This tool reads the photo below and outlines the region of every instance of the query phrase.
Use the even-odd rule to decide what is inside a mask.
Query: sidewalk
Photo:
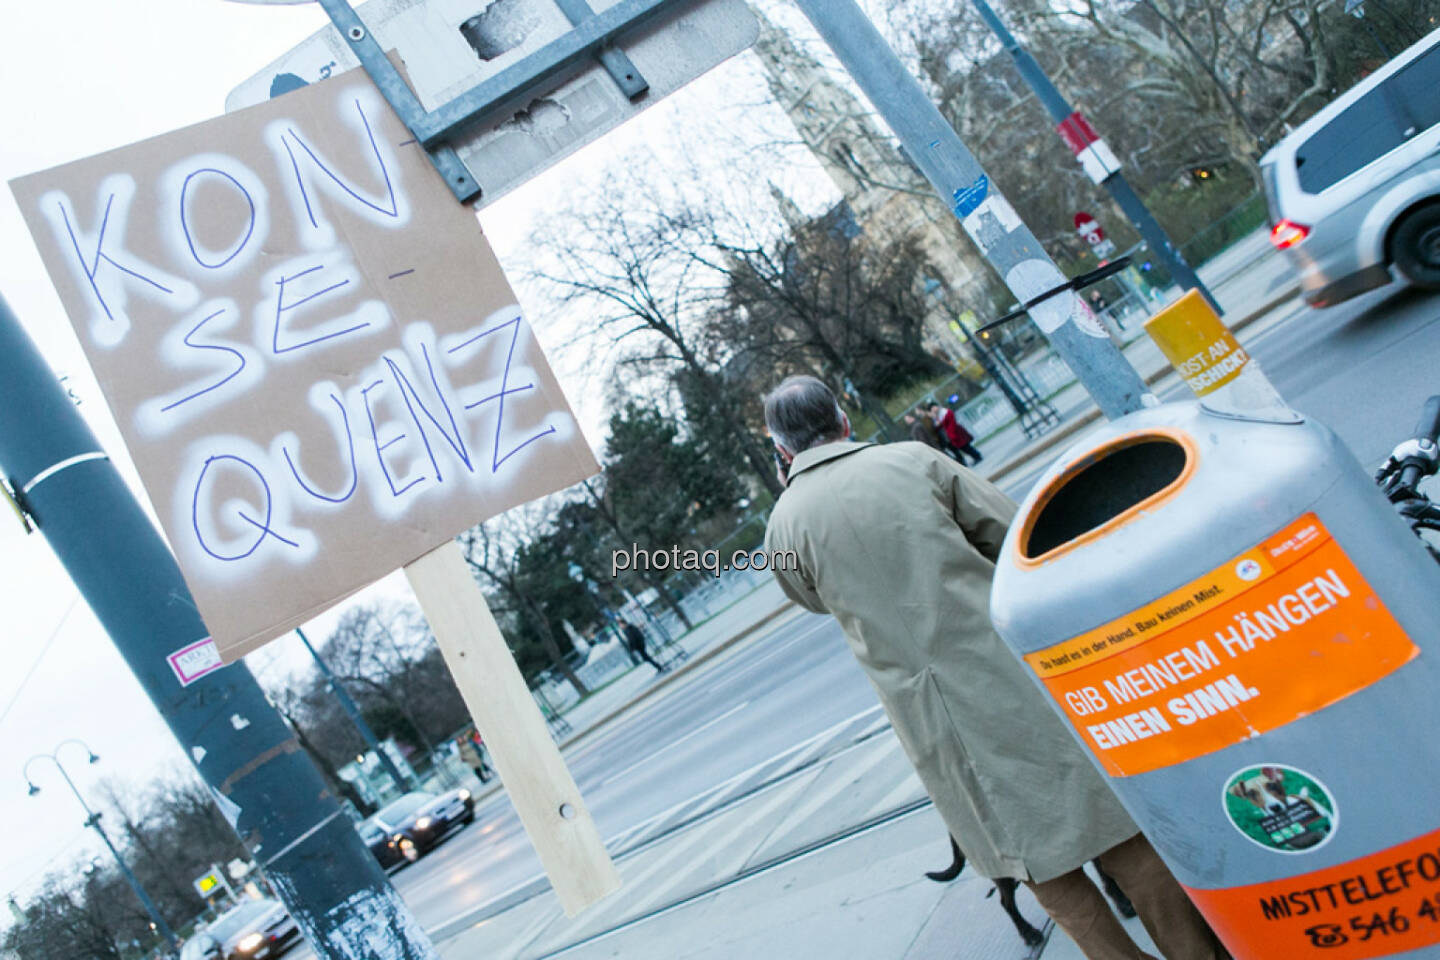
[[[623,889],[575,917],[567,919],[548,890],[486,920],[436,938],[444,960],[482,957],[520,960],[624,958],[628,960],[952,960],[1081,960],[1074,942],[1052,929],[1031,894],[1022,888],[1017,897],[1020,913],[1050,937],[1035,949],[1024,944],[991,892],[992,884],[968,869],[952,884],[932,883],[922,873],[944,867],[950,858],[946,833],[892,732],[886,728],[789,777],[752,792],[733,804],[717,803],[715,812],[680,831],[666,831],[664,817],[639,829],[658,833],[654,842],[627,834],[615,839]],[[1125,922],[1133,937],[1147,950],[1150,944],[1137,920]]]
[[[945,830],[878,707],[767,763],[607,840],[625,883],[620,891],[574,918],[566,918],[543,879],[519,894],[430,932],[444,960],[486,957],[526,960],[547,958],[653,960],[978,960],[1084,960],[1071,940],[1053,929],[1028,890],[1017,893],[1020,913],[1048,935],[1044,945],[1025,946],[1000,906],[990,882],[968,869],[952,884],[935,884],[922,874],[945,866],[950,856]],[[661,689],[673,693],[704,678],[698,667],[734,654],[750,641],[805,614],[765,583],[681,640],[698,652],[682,668],[658,678],[648,666],[637,668],[571,710],[578,730],[565,745],[577,743]],[[1125,924],[1142,948],[1151,949],[1142,927],[1134,919]]]

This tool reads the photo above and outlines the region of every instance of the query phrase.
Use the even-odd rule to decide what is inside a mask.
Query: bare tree
[[[9,929],[0,945],[15,950],[27,960],[72,960],[76,958],[93,958],[97,960],[122,960],[116,941],[124,932],[103,907],[104,895],[99,875],[92,873],[90,877],[80,879],[54,874],[47,876],[43,887],[24,909],[24,922]]]
[[[345,611],[325,643],[323,653],[337,681],[346,683],[353,692],[364,691],[356,698],[368,703],[370,711],[389,716],[382,722],[371,722],[380,737],[387,731],[434,759],[433,745],[446,737],[457,723],[453,712],[459,694],[441,698],[440,694],[454,691],[453,682],[445,675],[436,689],[423,689],[418,664],[433,647],[433,638],[418,609],[372,603],[351,607]],[[447,714],[437,715],[433,707],[443,701],[450,709]]]
[[[146,798],[139,795],[131,785],[114,776],[106,776],[95,785],[94,792],[116,816],[123,831],[123,842],[131,848],[133,862],[129,865],[137,874],[155,878],[161,887],[153,893],[162,895],[162,902],[168,901],[188,904],[195,899],[189,883],[177,877],[167,858],[167,851],[160,848],[158,833],[165,825],[154,821],[166,813],[163,803],[157,803],[155,797]]]
[[[617,170],[602,193],[576,199],[561,215],[549,217],[531,239],[545,254],[531,276],[549,286],[561,304],[587,310],[593,317],[593,335],[607,339],[610,348],[602,359],[663,379],[678,372],[687,374],[697,400],[706,406],[761,485],[777,497],[781,491],[768,450],[741,417],[723,368],[733,358],[729,345],[716,339],[710,320],[724,301],[727,278],[722,254],[709,240],[728,231],[746,232],[763,227],[686,192],[684,186],[670,182],[671,189]]]
[[[1186,126],[1195,164],[1236,161],[1258,178],[1257,159],[1287,131],[1386,58],[1358,19],[1346,15],[1342,5],[1324,0],[1265,0],[1253,3],[1226,3],[1221,0],[1144,0],[1123,4],[1092,0],[1060,5],[1031,0],[1016,4],[1016,15],[1068,57],[1097,44],[1112,53],[1107,84],[1090,83],[1113,104],[1129,110],[1140,104]],[[1420,38],[1439,7],[1434,0],[1388,0],[1367,14],[1398,48]]]
[[[582,480],[581,486],[588,500],[589,513],[598,518],[613,537],[615,547],[624,550],[627,544],[637,544],[639,539],[635,532],[627,529],[619,514],[606,477]],[[676,616],[687,629],[692,629],[694,625],[680,603],[665,586],[665,578],[647,563],[642,569],[631,570],[627,569],[626,574],[641,581],[647,588],[655,590],[657,596]],[[677,491],[669,491],[673,497]]]
[[[305,701],[298,693],[288,687],[277,691],[271,699],[277,711],[295,733],[297,741],[319,770],[329,787],[336,795],[347,800],[365,817],[375,810],[351,783],[341,777],[335,764],[310,736],[304,724],[303,718]]]
[[[516,508],[466,531],[458,539],[467,562],[479,580],[499,592],[512,608],[525,618],[526,624],[534,630],[550,663],[571,685],[580,697],[588,696],[590,691],[566,660],[557,633],[546,612],[542,598],[533,593],[521,575],[520,564],[522,546],[539,536],[546,525],[544,501]]]
[[[206,869],[246,854],[238,838],[216,808],[209,790],[188,767],[176,767],[142,789],[114,778],[100,782],[98,794],[121,827],[108,830],[112,840],[161,913],[175,928],[200,911],[203,902],[190,883]],[[156,942],[148,914],[117,868],[107,859],[88,856],[46,876],[41,887],[23,908],[25,922],[8,930],[0,946],[14,948],[26,959],[120,958],[118,943],[134,939],[147,944]]]
[[[933,272],[915,236],[882,242],[859,231],[843,203],[824,217],[794,227],[792,234],[768,245],[726,249],[732,260],[727,308],[718,319],[725,336],[767,367],[786,372],[816,371],[843,395],[850,384],[864,398],[890,395],[917,379],[944,373],[947,367],[928,353],[924,345],[924,317],[934,308],[924,293],[923,280]],[[882,425],[890,425],[883,409],[865,400],[868,412]]]

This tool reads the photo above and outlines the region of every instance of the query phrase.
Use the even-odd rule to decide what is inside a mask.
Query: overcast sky
[[[0,181],[10,179],[219,115],[230,89],[328,22],[317,5],[255,6],[211,0],[29,0],[7,4],[0,48]],[[166,769],[187,770],[189,764],[40,535],[26,536],[8,510],[0,510],[0,607],[5,613],[0,645],[0,821],[10,825],[0,857],[0,898],[15,893],[23,903],[45,872],[100,852],[82,824],[83,815],[48,760],[33,765],[30,772],[44,792],[28,798],[21,770],[30,756],[50,751],[65,738],[82,737],[103,759],[89,768],[81,750],[61,755],[83,792],[108,775],[140,786]],[[80,409],[135,490],[135,474],[8,189],[0,191],[0,291],[55,371],[80,397]],[[672,136],[685,111],[705,102],[735,104],[737,89],[758,98],[756,75],[746,56],[732,61],[650,112],[479,215],[508,272],[525,256],[524,240],[535,211],[545,209],[557,179],[577,170],[595,170],[629,144]],[[250,667],[266,683],[302,668],[306,661],[297,641],[285,638],[248,657]],[[551,356],[593,444],[603,412],[567,378],[567,362]],[[532,312],[531,320],[547,350],[562,336]],[[309,626],[313,640],[324,639],[338,609]],[[405,591],[398,574],[377,586],[386,594]],[[810,170],[812,206],[826,202]],[[24,402],[0,382],[0,403]],[[773,136],[775,116],[760,139]],[[10,919],[0,909],[0,928]]]

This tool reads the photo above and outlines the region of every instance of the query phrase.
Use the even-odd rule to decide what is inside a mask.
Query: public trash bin
[[[1146,409],[1103,426],[1074,447],[1042,478],[1020,509],[997,565],[990,610],[997,629],[1025,663],[1237,960],[1440,955],[1440,571],[1336,436],[1315,422],[1259,422],[1214,414],[1191,401]]]

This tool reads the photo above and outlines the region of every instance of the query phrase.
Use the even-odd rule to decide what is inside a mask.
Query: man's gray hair
[[[842,438],[845,432],[842,414],[834,393],[820,380],[811,376],[798,375],[786,378],[765,398],[764,411],[766,424],[773,438],[794,455],[812,447]]]

